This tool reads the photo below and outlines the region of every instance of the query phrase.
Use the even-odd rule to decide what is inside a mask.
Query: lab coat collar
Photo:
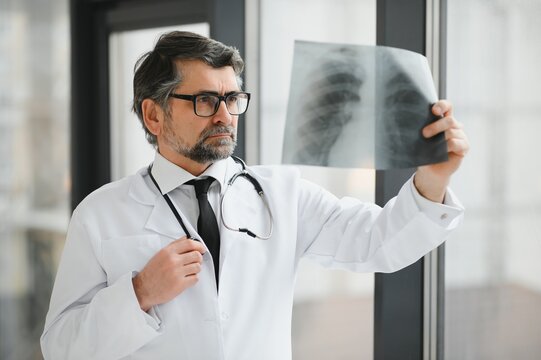
[[[153,185],[151,181],[148,176],[148,167],[146,167],[141,169],[134,175],[128,191],[129,196],[138,202],[145,205],[155,205],[157,199],[161,198],[160,193],[148,184]],[[144,180],[148,177],[148,183]]]
[[[210,165],[200,176],[196,177],[184,169],[171,162],[156,151],[154,162],[152,168],[152,173],[160,187],[162,194],[166,194],[183,184],[193,179],[207,177],[211,177],[217,180],[220,186],[220,189],[223,190],[227,171],[228,163],[227,159],[217,161]]]
[[[175,239],[182,237],[184,233],[173,215],[164,215],[172,212],[163,198],[153,184],[148,175],[148,166],[137,172],[133,178],[128,193],[130,197],[141,204],[154,207],[153,208],[144,226],[144,228],[165,236]],[[195,230],[189,223],[184,222],[191,234],[196,234]],[[185,218],[181,211],[178,213]]]
[[[145,225],[145,228],[166,236],[177,239],[185,235],[182,229],[176,220],[167,204],[150,179],[148,175],[148,167],[145,167],[136,174],[129,190],[129,194],[132,198],[140,203],[154,207]],[[225,191],[225,181],[239,170],[237,165],[232,158],[229,158],[215,163],[204,172],[201,176],[211,176],[216,177],[221,186],[221,192]],[[163,191],[171,186],[172,182],[162,183],[157,176],[161,176],[162,181],[167,181],[168,177],[173,177],[169,171],[179,171],[175,174],[181,174],[182,172],[175,169],[171,169],[170,165],[185,172],[189,175],[188,181],[195,177],[177,166],[169,162],[158,153],[156,159],[161,156],[162,160],[154,161],[153,170],[153,174]],[[162,164],[166,163],[167,170],[160,172],[154,173],[154,169],[157,164]],[[188,230],[193,237],[197,232],[193,226],[188,222],[184,220]],[[180,208],[176,207],[182,219],[186,219]]]

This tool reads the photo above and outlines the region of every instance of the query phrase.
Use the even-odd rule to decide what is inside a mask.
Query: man
[[[247,169],[265,191],[271,217],[249,181],[237,181],[229,188],[226,183],[242,168],[230,156],[234,150],[238,115],[246,110],[250,96],[242,92],[240,79],[243,63],[237,51],[218,42],[192,33],[172,32],[161,37],[155,47],[138,62],[134,79],[134,109],[144,126],[148,140],[158,147],[152,169],[142,169],[137,174],[104,186],[87,197],[73,212],[41,343],[45,359],[287,359],[291,358],[290,329],[295,273],[300,259],[307,256],[325,266],[360,271],[395,271],[412,263],[440,244],[461,219],[462,209],[446,187],[468,149],[468,142],[460,124],[453,118],[451,106],[444,100],[434,106],[434,113],[445,116],[422,131],[426,138],[445,131],[449,149],[449,162],[421,167],[384,209],[349,199],[339,199],[317,186],[300,179],[295,169],[283,167],[252,167]],[[274,226],[269,240],[261,240],[228,228],[226,223],[247,227],[262,237],[270,232],[270,221]],[[201,225],[209,211],[208,202],[215,215],[206,225]],[[212,179],[202,191],[196,179]],[[212,234],[212,227],[219,228],[219,234]],[[187,239],[188,232],[197,240]]]

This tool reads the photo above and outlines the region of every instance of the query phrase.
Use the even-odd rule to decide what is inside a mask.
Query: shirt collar
[[[216,179],[220,185],[220,189],[224,189],[225,178],[227,169],[227,159],[217,161],[212,164],[200,175],[196,177],[181,167],[171,162],[156,151],[154,160],[151,171],[163,194],[166,194],[183,184],[193,179],[207,177],[212,177]]]

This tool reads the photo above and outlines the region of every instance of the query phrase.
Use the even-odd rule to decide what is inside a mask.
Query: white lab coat
[[[73,213],[51,300],[41,344],[45,359],[100,359],[176,359],[280,360],[291,358],[291,318],[294,284],[299,260],[303,257],[312,259],[325,266],[361,272],[392,272],[409,265],[442,243],[462,219],[462,208],[451,192],[446,195],[446,205],[416,200],[411,180],[405,184],[397,198],[390,201],[384,209],[349,198],[339,199],[317,186],[301,179],[297,171],[289,167],[261,167],[251,167],[252,174],[259,180],[269,199],[275,223],[273,237],[265,241],[227,230],[221,225],[220,287],[217,295],[212,259],[209,251],[205,252],[199,282],[167,303],[154,307],[147,313],[140,310],[132,285],[132,278],[160,248],[185,234],[151,181],[145,168],[134,175],[104,186],[87,197]],[[224,214],[230,223],[238,223],[265,233],[268,219],[262,203],[249,183],[238,180],[228,194],[230,201],[226,202]],[[229,158],[226,174],[227,180],[238,170],[238,166]],[[191,234],[198,234],[192,224],[186,224]]]

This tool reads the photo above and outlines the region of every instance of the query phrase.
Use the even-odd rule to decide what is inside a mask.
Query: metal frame
[[[445,279],[444,275],[445,243],[425,257],[424,278],[424,306],[423,343],[424,347],[423,356],[424,360],[444,359],[444,321]],[[445,98],[446,80],[446,26],[447,4],[446,0],[427,0],[426,7],[426,56],[429,62],[436,87],[440,98]]]
[[[246,66],[245,75],[245,88],[254,93],[246,117],[249,121],[245,122],[245,143],[246,163],[251,165],[260,163],[260,121],[261,117],[259,97],[261,93],[260,80],[260,57],[261,49],[260,45],[261,41],[260,34],[260,9],[261,7],[260,0],[245,0],[245,18],[246,28],[245,37],[246,51],[245,62]]]

